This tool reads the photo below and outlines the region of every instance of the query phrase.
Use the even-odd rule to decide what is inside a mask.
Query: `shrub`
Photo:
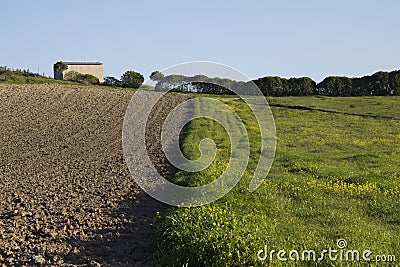
[[[99,79],[96,77],[90,74],[82,74],[78,72],[74,71],[70,71],[65,74],[64,79],[66,80],[78,82],[85,84],[99,84]]]
[[[106,76],[104,80],[104,85],[110,86],[114,86],[118,87],[123,85],[122,84],[121,81],[114,77],[110,76]]]

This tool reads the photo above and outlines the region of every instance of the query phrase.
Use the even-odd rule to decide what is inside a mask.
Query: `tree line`
[[[361,77],[352,78],[341,76],[329,76],[319,83],[317,83],[309,77],[293,78],[283,78],[275,76],[269,76],[257,79],[253,81],[265,96],[308,96],[312,95],[333,96],[379,96],[400,95],[400,70],[388,72],[379,71],[373,74]],[[149,77],[156,82],[155,90],[164,90],[172,88],[172,91],[185,92],[192,92],[216,94],[234,94],[230,89],[241,88],[250,92],[251,82],[236,81],[222,78],[212,78],[202,75],[198,75],[190,77],[181,75],[165,75],[158,71],[154,71]]]
[[[387,72],[380,71],[370,75],[352,78],[343,76],[330,76],[318,83],[308,77],[292,78],[284,78],[276,76],[268,76],[256,79],[249,82],[239,81],[217,77],[211,78],[204,75],[187,76],[175,74],[171,75],[165,75],[159,71],[153,71],[149,77],[156,82],[155,90],[161,91],[171,89],[176,92],[193,92],[213,94],[234,94],[230,89],[241,89],[242,93],[251,93],[251,88],[255,83],[264,96],[308,96],[312,95],[331,96],[381,96],[400,95],[400,69],[395,71]],[[135,88],[139,88],[144,81],[143,75],[134,71],[126,71],[119,79],[109,76],[105,77],[104,85],[113,86]],[[63,66],[56,66],[61,68]]]
[[[377,72],[372,75],[368,76],[364,76],[359,78],[337,77],[329,77],[325,78],[322,82],[317,85],[317,94],[323,95],[334,96],[379,96],[396,95],[400,95],[400,70],[395,70],[397,71],[385,72],[381,71]]]

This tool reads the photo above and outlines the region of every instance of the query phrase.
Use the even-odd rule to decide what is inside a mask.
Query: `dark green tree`
[[[390,95],[400,95],[400,70],[396,71],[393,71],[389,73],[389,79]]]
[[[381,71],[379,71],[372,75],[372,79],[371,90],[372,88],[371,94],[373,95],[377,95],[381,96],[390,95],[389,75],[389,73]]]
[[[332,96],[351,96],[354,94],[353,91],[352,79],[347,77],[330,76],[326,78],[322,81],[322,82],[318,84],[318,90],[319,94],[323,95]]]
[[[164,74],[162,72],[158,71],[153,71],[150,75],[149,77],[151,80],[159,82],[160,81],[164,78]]]
[[[136,89],[140,87],[144,81],[144,79],[143,75],[137,72],[133,71],[126,71],[121,77],[121,83],[123,87],[131,88],[135,88]]]
[[[53,65],[54,71],[58,72],[62,72],[68,69],[68,67],[63,61],[59,61]]]

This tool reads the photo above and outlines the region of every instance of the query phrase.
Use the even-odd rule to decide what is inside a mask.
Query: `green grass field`
[[[273,108],[277,132],[277,145],[275,161],[268,177],[257,191],[250,193],[248,187],[258,159],[259,133],[256,121],[247,106],[234,99],[224,98],[225,102],[238,113],[244,122],[249,133],[251,148],[251,158],[244,176],[231,192],[216,202],[196,208],[171,208],[159,215],[157,227],[158,241],[162,264],[173,266],[261,266],[395,266],[400,260],[400,121],[394,118],[400,116],[400,97],[370,97],[348,98],[308,97],[269,98],[270,103],[282,106]],[[175,182],[191,186],[206,183],[216,178],[224,171],[229,160],[230,146],[228,137],[221,125],[206,119],[197,119],[191,122],[183,147],[184,153],[191,158],[198,158],[198,142],[207,136],[217,143],[217,158],[209,168],[197,174],[178,172]],[[389,263],[357,261],[331,261],[326,255],[322,261],[301,261],[301,252],[305,250],[315,250],[318,259],[324,249],[337,249],[337,239],[346,239],[348,244],[345,250],[373,251],[370,257],[373,261],[377,255],[385,256]],[[387,118],[376,118],[326,112],[281,108],[284,106],[300,106],[363,115],[387,116]],[[296,250],[300,252],[300,260],[279,261],[276,254],[280,250],[285,250],[287,259],[289,251]],[[266,246],[269,251],[276,250],[271,262],[268,256],[264,262],[257,259],[257,252]],[[396,255],[396,264],[390,256]]]

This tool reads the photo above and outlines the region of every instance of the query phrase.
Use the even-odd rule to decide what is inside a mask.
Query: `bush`
[[[35,73],[30,72],[29,69],[24,70],[20,69],[15,69],[9,68],[5,66],[0,66],[0,82],[7,82],[16,84],[37,83],[53,82],[53,79],[46,78],[44,74],[42,75]]]
[[[99,79],[96,77],[90,74],[82,74],[78,72],[74,71],[70,71],[65,74],[64,79],[66,80],[83,83],[84,84],[99,84]]]
[[[105,77],[104,81],[104,85],[109,86],[113,86],[118,87],[122,86],[122,85],[121,81],[116,78],[111,76],[106,76],[108,77]]]

